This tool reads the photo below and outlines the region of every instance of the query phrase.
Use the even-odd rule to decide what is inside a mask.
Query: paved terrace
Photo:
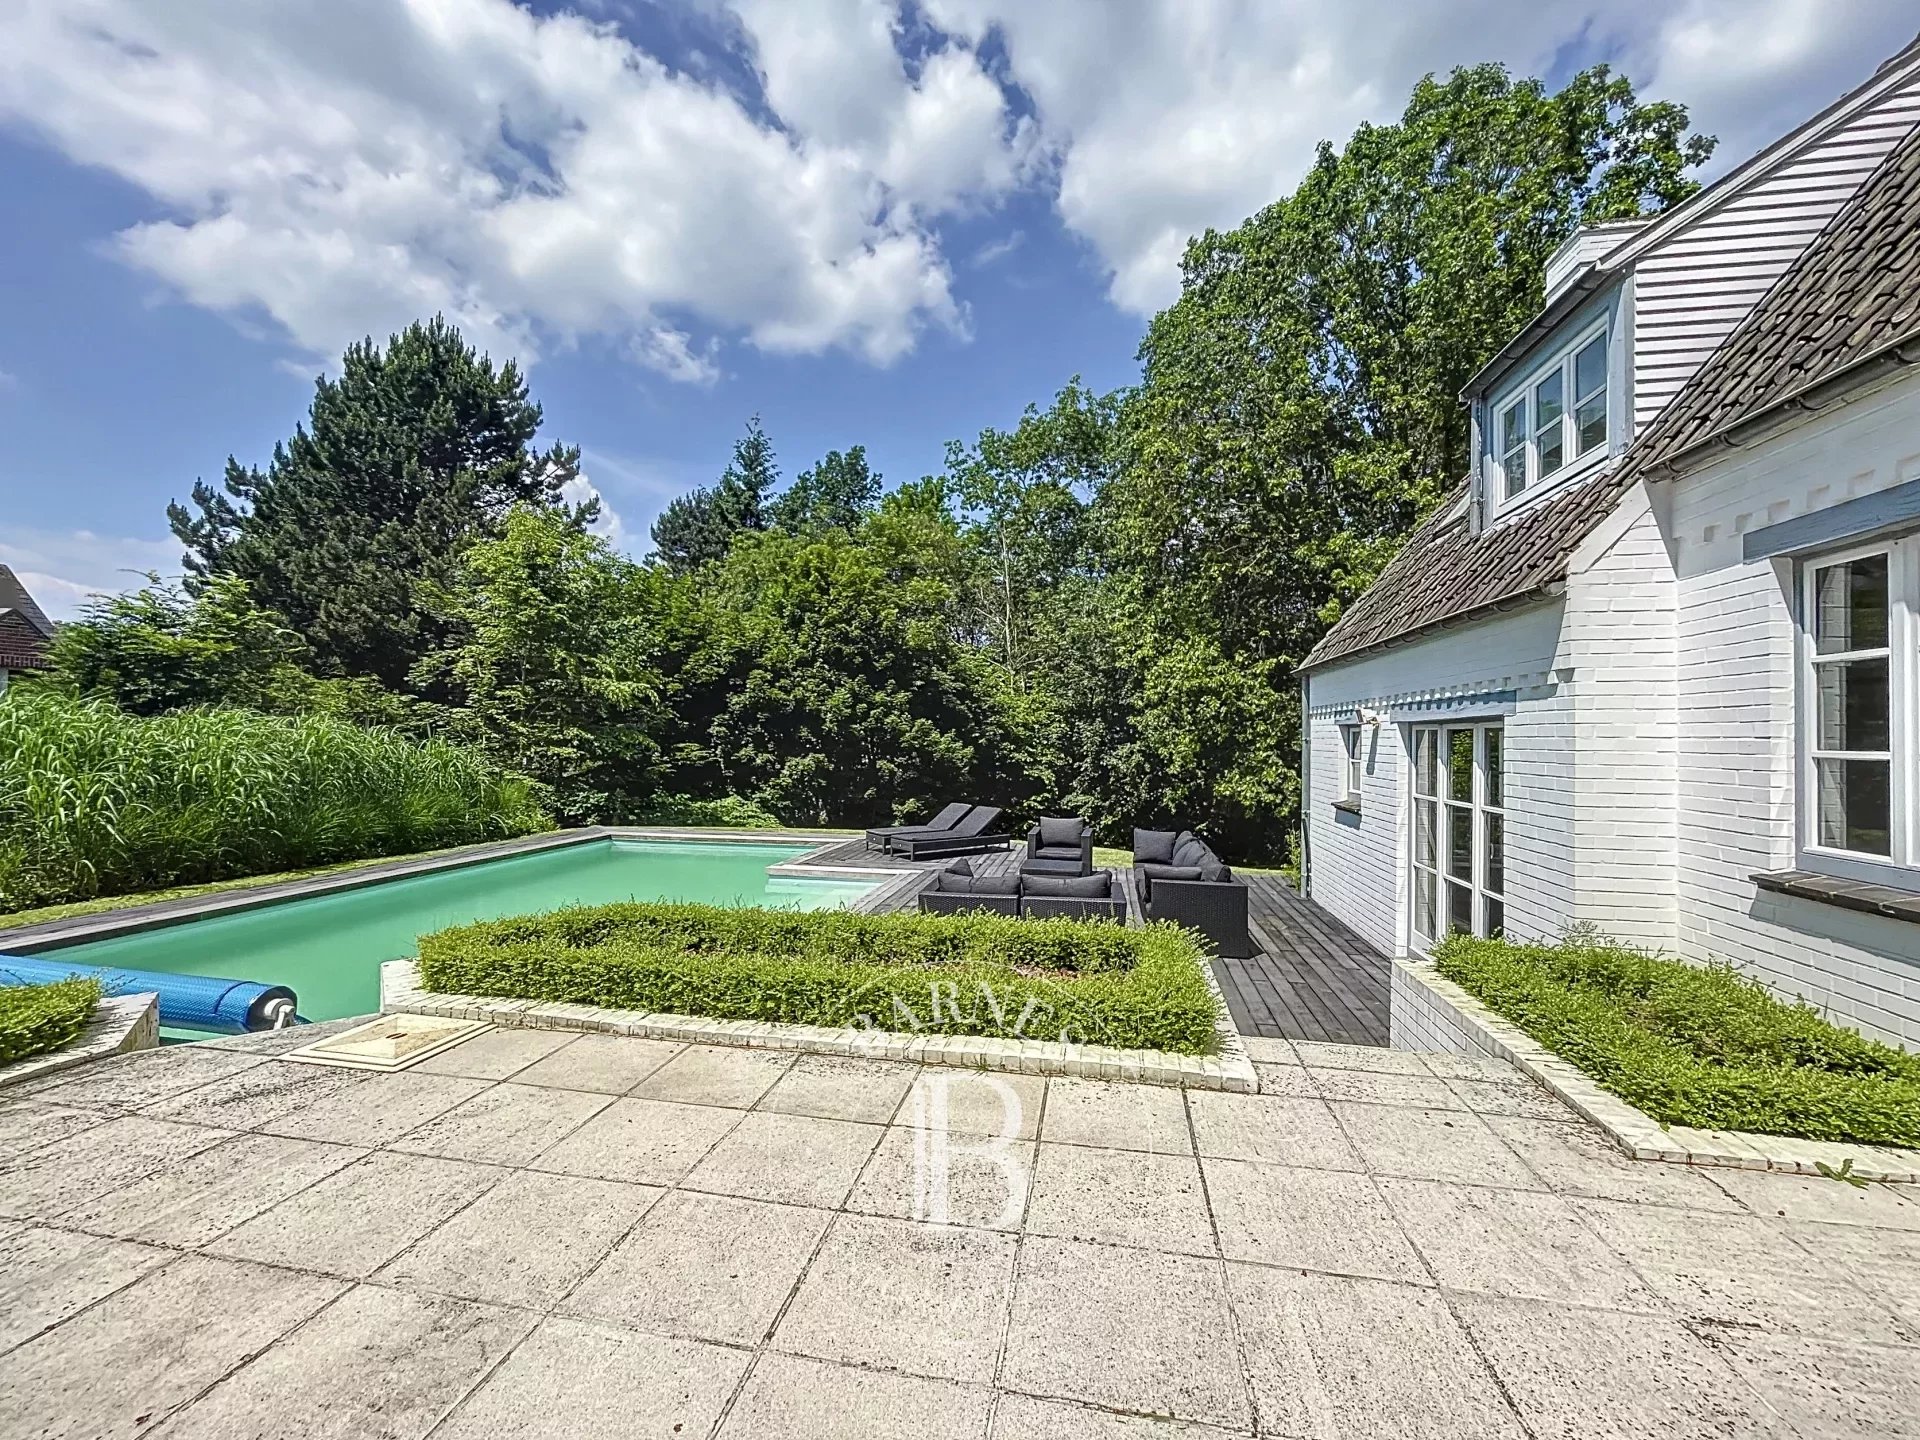
[[[727,1440],[1218,1440],[1234,1437],[1912,1436],[1920,1407],[1920,1202],[1895,1188],[1628,1161],[1511,1070],[1452,1057],[1256,1040],[1265,1094],[1243,1096],[1015,1075],[1018,1129],[1003,1166],[957,1148],[1007,1114],[992,1080],[950,1070],[951,1225],[915,1221],[915,1154],[930,1125],[928,1075],[912,1067],[537,1031],[493,1031],[398,1075],[317,1069],[271,1059],[316,1028],[111,1060],[0,1105],[0,1430],[9,1436],[302,1437],[479,1440],[673,1436]]]
[[[1213,965],[1237,1027],[1246,1036],[1384,1046],[1389,1043],[1389,960],[1335,917],[1297,893],[1280,874],[1248,874],[1250,925],[1260,953],[1249,959],[1217,959]],[[865,850],[863,840],[853,840],[815,857],[810,864],[899,870],[919,877],[888,885],[876,896],[877,908],[913,909],[919,891],[947,861],[908,862]],[[1012,850],[971,857],[976,871],[1010,872],[1018,867],[1021,850],[1017,842]],[[1137,924],[1143,915],[1129,872],[1122,874],[1130,915]]]

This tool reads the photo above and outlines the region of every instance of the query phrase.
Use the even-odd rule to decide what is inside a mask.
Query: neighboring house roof
[[[1739,443],[1740,435],[1795,405],[1814,410],[1836,393],[1887,368],[1920,363],[1920,131],[1903,140],[1653,424],[1630,453],[1625,466],[1635,474],[1655,478]]]
[[[49,669],[44,653],[46,643],[53,636],[54,626],[9,567],[0,564],[0,669]]]

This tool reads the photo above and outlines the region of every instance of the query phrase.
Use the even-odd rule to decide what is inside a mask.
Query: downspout
[[[1310,761],[1312,743],[1309,711],[1310,675],[1302,674],[1300,678],[1301,694],[1301,731],[1299,849],[1299,893],[1304,897],[1310,894],[1310,842],[1309,838],[1311,806]]]

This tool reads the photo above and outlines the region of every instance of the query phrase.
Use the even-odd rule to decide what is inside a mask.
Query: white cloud
[[[9,566],[48,615],[56,620],[76,618],[83,603],[94,594],[130,591],[145,583],[147,572],[178,576],[182,569],[182,550],[177,540],[103,536],[87,530],[52,532],[9,524],[0,536],[0,562]]]
[[[841,347],[883,365],[909,352],[929,326],[967,333],[939,226],[1024,190],[1044,195],[1106,275],[1115,304],[1145,314],[1173,298],[1186,239],[1209,226],[1230,226],[1296,184],[1321,138],[1342,141],[1359,121],[1393,119],[1419,75],[1489,58],[1544,75],[1603,56],[1623,64],[1646,96],[1690,103],[1699,127],[1722,134],[1724,165],[1820,108],[1912,35],[1912,0],[1462,0],[1413,6],[1381,0],[919,0],[702,0],[680,14],[710,32],[711,50],[663,64],[618,31],[619,5],[541,17],[504,0],[336,0],[325,6],[192,0],[15,0],[0,13],[0,116],[36,129],[75,161],[107,170],[149,194],[156,213],[113,238],[116,252],[193,301],[251,324],[263,316],[300,347],[308,370],[354,339],[439,308],[491,350],[525,357],[588,334],[610,336],[633,362],[677,381],[711,385],[723,374],[723,344],[805,354]],[[982,243],[973,263],[990,263],[1018,240]],[[743,94],[728,87],[745,66],[758,80]]]
[[[593,482],[585,471],[581,470],[561,487],[562,498],[570,504],[580,504],[590,500],[598,500],[600,504],[599,516],[589,527],[590,532],[605,539],[617,549],[627,549],[633,537],[629,534],[618,511]]]

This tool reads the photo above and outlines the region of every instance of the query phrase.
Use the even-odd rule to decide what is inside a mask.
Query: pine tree
[[[650,530],[656,557],[675,572],[687,572],[726,555],[735,536],[744,531],[763,531],[769,527],[768,496],[779,480],[774,451],[757,414],[749,419],[745,434],[735,444],[731,463],[715,486],[699,488],[670,502]]]
[[[339,379],[318,378],[307,422],[279,446],[264,472],[229,459],[221,490],[197,481],[190,507],[175,502],[167,509],[172,529],[186,548],[188,574],[201,584],[217,574],[240,577],[259,604],[283,616],[307,641],[321,674],[371,676],[402,689],[414,664],[441,642],[441,625],[415,602],[422,581],[446,581],[467,544],[496,532],[514,503],[560,508],[575,525],[592,520],[597,505],[566,507],[561,488],[578,473],[577,447],[531,448],[543,416],[513,361],[497,368],[465,342],[457,328],[436,315],[377,346],[370,338],[347,349]]]

